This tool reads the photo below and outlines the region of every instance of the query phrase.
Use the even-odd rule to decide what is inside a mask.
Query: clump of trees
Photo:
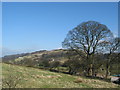
[[[110,74],[110,67],[112,66],[113,63],[117,63],[119,61],[117,60],[118,58],[117,57],[118,57],[118,54],[120,54],[118,53],[119,51],[118,51],[120,47],[120,38],[116,37],[115,38],[111,38],[110,40],[107,40],[107,41],[103,41],[100,44],[101,45],[101,48],[103,50],[103,52],[106,52],[107,54],[105,54],[106,58],[105,58],[105,70],[106,70],[106,75],[105,76],[107,78],[107,77]],[[117,52],[117,53],[116,53]],[[116,54],[115,53],[116,53]]]
[[[76,58],[72,59],[71,59],[67,61],[64,63],[69,69],[68,73],[72,75],[77,73],[81,66],[82,66],[79,59],[73,60]]]
[[[29,67],[36,67],[38,62],[38,60],[37,62],[34,58],[30,57],[23,57],[23,58],[19,60],[19,57],[17,61],[16,59],[13,63],[12,61],[13,64],[21,65]]]
[[[116,62],[117,63],[115,60],[117,59],[119,52],[118,52],[120,45],[120,38],[117,37],[117,38],[113,36],[112,32],[109,30],[107,26],[98,22],[94,21],[87,21],[89,22],[84,22],[79,25],[68,32],[68,33],[66,37],[62,43],[63,48],[65,48],[69,50],[74,51],[79,55],[78,59],[74,58],[73,57],[71,61],[70,58],[67,63],[68,67],[73,68],[74,66],[75,70],[72,69],[73,70],[72,72],[76,70],[77,69],[76,67],[82,68],[86,75],[91,76],[96,76],[97,73],[99,68],[104,65],[106,73],[105,76],[107,78],[110,67],[111,65],[112,67],[112,63]],[[117,53],[116,56],[112,55],[115,53]],[[84,54],[84,55],[80,52],[82,51]],[[81,58],[81,60],[79,61],[77,60]],[[71,72],[71,68],[70,70]]]
[[[62,64],[58,61],[52,61],[50,64],[50,71],[54,71],[57,67],[58,69],[57,71],[59,72],[59,68],[58,67]]]
[[[84,58],[81,58],[84,57],[84,53],[82,52],[81,52],[82,57],[78,57],[80,56],[79,55],[78,56],[76,52],[72,50],[68,50],[67,52],[67,56],[68,60],[63,63],[63,66],[68,67],[68,73],[72,75],[73,73],[74,75],[78,73],[76,72],[79,72],[81,68],[82,70],[84,67],[84,65],[82,61],[84,61],[82,59]]]
[[[42,69],[47,69],[51,71],[56,71],[55,69],[59,67],[60,65],[61,67],[61,65],[60,61],[55,61],[45,60],[41,60],[41,62],[39,62],[39,67]],[[56,70],[58,71],[60,70]]]

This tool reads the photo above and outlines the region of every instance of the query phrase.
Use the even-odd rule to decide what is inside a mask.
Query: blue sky
[[[97,21],[108,26],[108,27],[113,33],[117,35],[118,31],[118,3],[116,2],[97,3],[93,2],[86,3],[82,2],[76,3],[70,2],[72,3],[64,2],[55,2],[48,3],[40,2],[21,2],[15,3],[5,2],[1,5],[3,5],[3,10],[2,14],[3,20],[2,22],[3,26],[2,36],[3,34],[3,47],[7,50],[12,53],[12,51],[17,52],[28,52],[45,49],[46,50],[50,50],[54,49],[61,48],[61,43],[64,39],[69,30],[73,29],[74,27],[83,22],[86,21],[92,20]]]

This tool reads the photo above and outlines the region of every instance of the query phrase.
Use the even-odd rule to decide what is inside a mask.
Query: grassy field
[[[14,65],[6,64],[3,63],[2,65],[2,69],[3,73],[2,71],[3,84],[3,88],[7,88],[9,86],[5,83],[7,82],[11,82],[11,85],[13,85],[13,83],[16,83],[16,88],[116,88],[119,86],[117,85],[109,82],[101,81],[103,80],[90,79],[78,76],[72,76],[67,74],[57,73],[52,72],[39,69],[28,67]],[[1,66],[1,62],[0,64]]]

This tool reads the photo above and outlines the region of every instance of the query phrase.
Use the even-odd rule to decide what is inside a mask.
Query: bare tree
[[[102,51],[107,54],[105,54],[106,56],[105,64],[106,72],[105,78],[107,78],[107,77],[110,73],[109,68],[110,70],[110,67],[114,61],[115,63],[117,59],[118,61],[117,57],[118,59],[120,47],[120,38],[118,37],[111,39],[107,41],[103,41],[100,43]],[[115,53],[117,54],[114,54]],[[115,61],[115,59],[116,59],[116,60]]]
[[[111,37],[112,35],[111,31],[107,28],[108,27],[104,25],[99,23],[100,22],[92,21],[87,21],[89,22],[84,22],[79,25],[73,29],[68,32],[67,36],[63,42],[62,44],[64,48],[71,49],[75,50],[81,57],[81,53],[78,51],[83,50],[86,55],[86,62],[88,62],[87,67],[86,65],[86,70],[89,76],[89,74],[91,69],[91,75],[95,74],[94,73],[94,69],[93,71],[94,65],[94,55],[97,49],[95,49],[99,46],[99,42],[102,40],[103,41]]]

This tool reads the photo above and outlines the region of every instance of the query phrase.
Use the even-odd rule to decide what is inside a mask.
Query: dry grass
[[[29,67],[18,66],[16,65],[3,64],[3,73],[2,73],[4,77],[8,77],[10,75],[20,76],[20,78],[22,78],[20,83],[17,86],[17,88],[117,88],[118,86],[112,83],[110,83],[100,80],[90,79],[77,76],[73,76],[65,74],[59,73],[55,73],[48,71],[46,71],[42,70]],[[14,81],[14,78],[13,79]]]

